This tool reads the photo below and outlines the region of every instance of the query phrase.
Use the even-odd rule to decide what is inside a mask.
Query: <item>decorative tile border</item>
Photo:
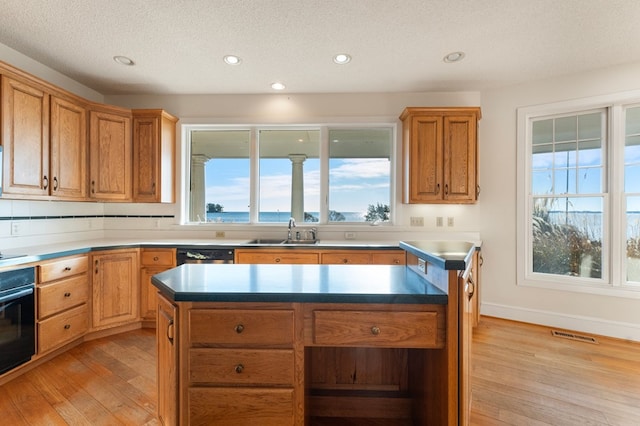
[[[176,217],[173,215],[53,215],[51,216],[46,215],[42,216],[0,216],[0,221],[13,220],[34,220],[67,219],[75,219],[98,218],[140,218],[159,219],[168,218],[172,219]]]

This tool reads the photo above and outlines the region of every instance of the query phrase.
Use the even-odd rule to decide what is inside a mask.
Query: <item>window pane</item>
[[[600,113],[585,114],[578,116],[578,140],[595,139],[600,139],[602,132],[601,126],[602,126],[602,117]]]
[[[575,116],[570,117],[566,117],[560,118],[555,119],[554,139],[556,142],[565,141],[577,141],[577,121]]]
[[[556,198],[533,198],[534,206],[532,221],[532,238],[533,272],[539,273],[597,278],[602,278],[602,240],[603,218],[603,197],[558,197]]]
[[[534,194],[539,195],[547,194],[551,194],[553,190],[552,183],[552,170],[546,169],[548,170],[533,171],[532,176],[532,190]]]
[[[602,168],[579,168],[578,171],[578,188],[577,193],[584,194],[588,194],[599,193],[603,192],[602,189]]]
[[[258,137],[260,158],[259,163],[260,172],[259,181],[259,222],[287,222],[291,216],[299,222],[317,222],[319,218],[319,130],[260,130]]]
[[[532,141],[533,145],[549,143],[553,142],[553,119],[547,119],[533,122],[532,127],[532,132],[533,136]]]
[[[250,132],[245,130],[233,131],[207,131],[191,131],[191,172],[190,221],[194,222],[209,221],[207,222],[244,223],[249,221]]]
[[[626,220],[627,228],[626,251],[627,254],[626,258],[627,282],[633,282],[640,285],[640,197],[627,197]]]
[[[345,222],[386,221],[390,219],[390,187],[392,128],[368,128],[364,129],[329,129],[329,222]]]

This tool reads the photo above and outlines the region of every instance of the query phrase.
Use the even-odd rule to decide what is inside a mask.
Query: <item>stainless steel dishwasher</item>
[[[177,248],[176,257],[176,262],[177,266],[188,263],[198,263],[227,264],[234,263],[234,249],[230,248],[212,248],[190,247]]]

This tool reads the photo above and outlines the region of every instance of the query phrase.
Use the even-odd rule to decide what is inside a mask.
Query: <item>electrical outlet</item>
[[[436,226],[439,227],[443,227],[443,217],[436,217]]]
[[[225,232],[223,231],[216,231],[215,233],[215,237],[218,238],[225,238]]]
[[[424,225],[424,218],[422,217],[410,217],[410,226],[419,227],[425,226]]]
[[[23,232],[23,224],[20,222],[12,222],[11,225],[11,235],[16,236],[18,236],[22,234]]]
[[[345,232],[344,234],[344,238],[347,240],[355,240],[356,238],[356,233],[354,232]]]
[[[454,225],[454,217],[447,217],[447,226],[449,227],[453,227]]]

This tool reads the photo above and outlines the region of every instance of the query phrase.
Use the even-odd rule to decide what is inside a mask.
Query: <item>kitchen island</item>
[[[280,265],[198,264],[184,265],[154,276],[151,281],[160,291],[158,311],[158,363],[159,417],[164,424],[269,425],[335,424],[376,420],[376,424],[403,425],[465,425],[469,400],[464,396],[469,384],[462,380],[468,359],[464,315],[468,300],[474,245],[468,243],[459,263],[440,263],[443,255],[423,256],[420,244],[407,245],[407,266],[369,265]]]

